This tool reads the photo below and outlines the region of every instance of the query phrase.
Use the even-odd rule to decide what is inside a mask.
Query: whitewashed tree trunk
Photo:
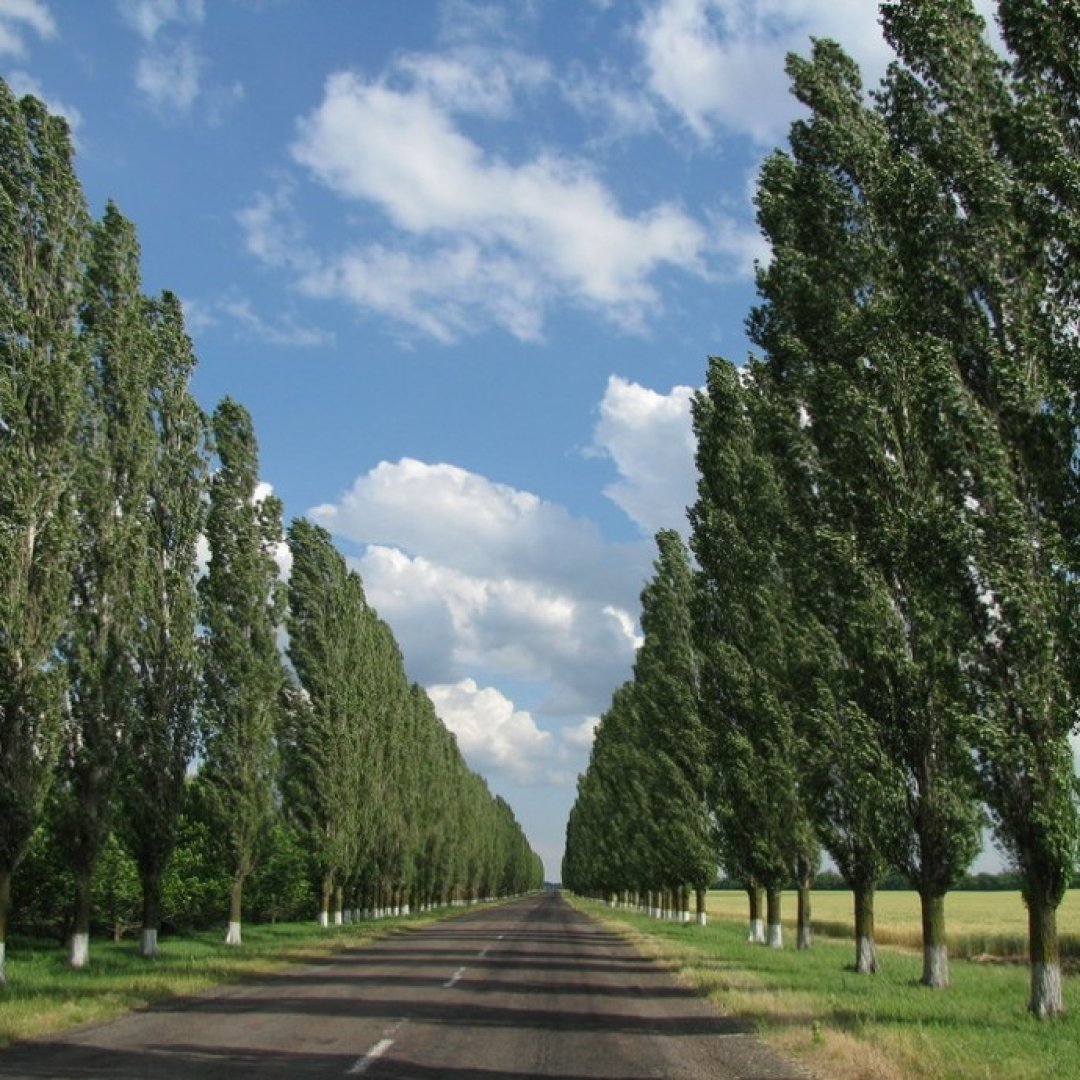
[[[318,918],[318,924],[320,928],[327,928],[329,925],[329,913],[324,910],[320,910]]]
[[[940,944],[926,946],[924,949],[923,984],[936,989],[947,987],[949,983],[949,969],[947,945]]]
[[[764,920],[760,918],[750,919],[747,941],[751,943],[760,944],[765,943],[765,927]]]
[[[1043,1019],[1049,1016],[1059,1014],[1064,1011],[1063,1001],[1061,968],[1059,963],[1033,963],[1031,967],[1031,985],[1030,1010],[1037,1018]]]
[[[697,925],[702,926],[707,926],[707,912],[702,911],[697,914]]]
[[[75,969],[85,968],[89,963],[90,942],[88,933],[78,932],[72,934],[70,941],[69,956],[69,966]]]
[[[776,923],[768,925],[767,932],[767,943],[770,948],[783,948],[783,929],[781,923]]]
[[[860,936],[856,942],[856,971],[861,974],[872,974],[878,972],[878,963],[875,942],[872,937]]]
[[[242,944],[241,927],[241,922],[229,920],[225,944],[231,946],[238,946]]]
[[[343,912],[339,909],[334,912],[334,926],[341,926],[343,923]]]
[[[158,930],[155,928],[146,928],[144,927],[141,932],[140,947],[140,955],[145,958],[150,959],[155,958],[158,953]]]
[[[0,989],[6,985],[6,941],[0,939]]]

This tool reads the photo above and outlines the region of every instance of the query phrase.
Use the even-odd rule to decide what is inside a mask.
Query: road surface
[[[183,1080],[261,1078],[363,1077],[373,1080],[535,1080],[539,1078],[785,1080],[803,1075],[774,1055],[739,1022],[724,1017],[623,941],[552,894],[474,912],[271,977],[126,1016],[111,1023],[0,1050],[0,1077]]]

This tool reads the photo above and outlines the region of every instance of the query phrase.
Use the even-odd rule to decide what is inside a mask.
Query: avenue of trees
[[[675,533],[660,533],[656,575],[642,596],[645,639],[633,674],[604,715],[569,823],[563,881],[580,891],[622,899],[697,885],[702,847],[748,890],[755,936],[765,893],[769,942],[779,944],[779,888],[808,884],[823,847],[855,896],[856,970],[874,972],[873,900],[879,882],[899,870],[923,903],[924,984],[948,985],[944,903],[977,854],[986,825],[1015,868],[1029,916],[1030,1010],[1040,1018],[1063,1011],[1055,913],[1075,869],[1080,823],[1072,746],[1080,687],[1080,560],[1078,268],[1080,264],[1080,7],[1076,0],[999,0],[1004,56],[993,49],[969,0],[895,0],[880,5],[884,31],[896,57],[878,89],[865,91],[856,64],[832,41],[814,41],[809,57],[789,57],[788,73],[805,113],[760,171],[757,217],[773,255],[758,271],[759,301],[747,323],[760,356],[739,367],[715,358],[693,408],[699,482],[687,552]],[[706,769],[679,757],[679,746],[703,746]],[[673,790],[685,792],[675,812],[666,806]]]
[[[259,488],[257,441],[246,409],[226,398],[207,419],[188,390],[195,361],[175,295],[144,296],[136,231],[112,203],[95,222],[84,204],[66,124],[31,96],[19,100],[0,82],[0,985],[12,906],[21,927],[63,926],[75,968],[88,964],[91,925],[120,924],[137,890],[142,953],[154,956],[160,926],[228,919],[228,942],[240,944],[242,912],[268,917],[305,913],[327,922],[526,891],[542,884],[542,868],[509,808],[468,768],[423,690],[409,683],[393,634],[367,603],[361,583],[321,529],[299,519],[287,531],[293,571],[285,584],[276,559],[285,542],[280,503]],[[245,885],[253,885],[257,907],[245,902]],[[199,565],[203,539],[210,559]]]

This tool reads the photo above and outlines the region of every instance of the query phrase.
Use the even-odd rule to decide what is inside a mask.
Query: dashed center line
[[[448,981],[443,984],[445,988],[449,988],[455,985],[460,979],[467,969],[465,966],[460,967]]]
[[[361,1075],[367,1071],[373,1063],[381,1057],[393,1044],[393,1039],[383,1039],[373,1046],[366,1055],[356,1061],[352,1067],[348,1070],[347,1075]]]

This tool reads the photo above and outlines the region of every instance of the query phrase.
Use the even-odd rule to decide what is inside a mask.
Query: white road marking
[[[393,1039],[384,1039],[379,1042],[363,1057],[357,1060],[352,1067],[348,1070],[347,1075],[361,1075],[393,1045]]]
[[[461,966],[447,982],[443,984],[445,988],[449,988],[455,985],[456,982],[460,979],[467,969],[465,966]]]

